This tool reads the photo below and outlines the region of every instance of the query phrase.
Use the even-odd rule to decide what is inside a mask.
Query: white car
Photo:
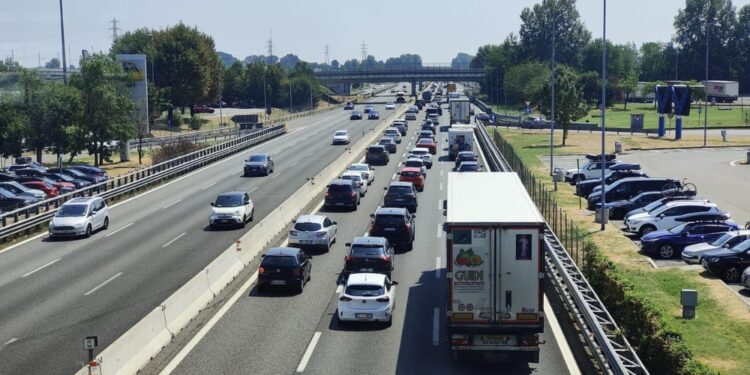
[[[690,201],[674,201],[666,204],[651,211],[630,216],[624,221],[625,229],[630,232],[637,233],[643,236],[648,233],[658,230],[667,230],[682,223],[675,218],[683,215],[695,213],[703,213],[707,214],[720,212],[715,203]]]
[[[254,205],[247,192],[239,191],[221,193],[216,199],[215,202],[211,202],[212,209],[209,218],[209,225],[211,229],[221,226],[239,226],[244,228],[247,221],[252,221],[254,218]]]
[[[400,131],[396,128],[394,127],[390,127],[386,129],[385,128],[384,134],[385,136],[393,138],[396,143],[399,144],[401,143],[402,139]]]
[[[573,183],[577,183],[579,181],[588,179],[601,178],[602,174],[601,167],[602,167],[601,158],[597,159],[588,158],[588,160],[578,169],[574,168],[565,170],[565,181]],[[605,164],[606,169],[605,174],[606,175],[610,174],[609,168],[621,162],[617,160],[608,160]]]
[[[350,142],[350,136],[348,131],[346,130],[337,130],[334,134],[332,143],[335,144],[349,144]]]
[[[374,181],[375,177],[375,170],[370,167],[369,164],[363,163],[355,163],[357,164],[352,164],[348,167],[347,171],[353,171],[360,172],[367,181],[369,186]]]
[[[340,178],[346,180],[352,180],[356,182],[360,197],[365,196],[367,189],[368,185],[367,180],[363,177],[361,173],[356,171],[348,171],[344,172]]]
[[[405,117],[406,120],[415,121],[417,120],[417,114],[415,113],[407,113],[406,112]]]
[[[428,149],[421,147],[420,147],[412,149],[409,153],[409,157],[413,156],[418,157],[422,159],[426,165],[428,169],[431,169],[433,164],[431,155]]]
[[[398,122],[402,123],[407,124],[407,121],[405,117],[401,117],[401,118],[396,119],[392,122],[396,123]]]
[[[371,273],[354,273],[349,276],[344,287],[339,296],[337,307],[337,317],[342,322],[348,321],[371,322],[386,322],[389,326],[392,321],[392,316],[395,305],[396,286],[397,282],[390,281],[386,275]]]
[[[684,248],[681,254],[683,261],[689,264],[700,264],[701,257],[707,252],[724,248],[731,248],[740,243],[750,238],[750,230],[738,230],[728,232],[711,242],[704,242],[688,246]]]
[[[393,102],[389,103],[388,102],[385,106],[385,109],[388,110],[394,110],[396,107],[395,103],[391,103]]]
[[[68,236],[79,236],[90,237],[92,233],[98,229],[106,230],[109,226],[108,209],[107,205],[101,197],[89,197],[85,198],[74,198],[64,203],[57,211],[48,226],[49,238]]]
[[[325,251],[329,251],[332,243],[335,241],[337,232],[337,222],[333,221],[328,217],[321,215],[301,215],[294,223],[293,228],[289,231],[288,242],[289,246],[298,247],[323,247]]]

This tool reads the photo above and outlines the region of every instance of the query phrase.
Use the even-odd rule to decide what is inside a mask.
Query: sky
[[[509,33],[517,33],[520,26],[520,14],[523,8],[532,6],[542,0],[456,0],[408,1],[386,0],[373,1],[351,0],[275,0],[271,1],[225,0],[202,1],[196,0],[63,0],[66,46],[70,53],[68,62],[77,65],[81,50],[108,51],[112,41],[112,20],[116,19],[120,33],[144,27],[161,29],[181,21],[213,37],[218,51],[227,52],[239,58],[254,54],[266,54],[268,41],[272,32],[273,53],[279,57],[293,52],[305,61],[325,62],[325,45],[329,46],[329,60],[360,59],[364,42],[368,54],[381,60],[404,53],[415,53],[421,56],[424,63],[449,63],[458,52],[474,54],[480,45],[501,43]],[[59,0],[3,0],[0,16],[0,58],[13,57],[26,67],[35,67],[61,55]],[[674,33],[673,22],[679,8],[684,8],[685,0],[609,0],[607,12],[607,38],[616,43],[658,41],[669,41]],[[602,36],[602,0],[578,0],[577,4],[582,19],[595,39]],[[736,8],[750,4],[750,0],[733,0]]]

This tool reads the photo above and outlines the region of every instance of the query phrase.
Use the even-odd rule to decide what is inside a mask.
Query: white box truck
[[[447,282],[448,296],[446,316],[448,337],[454,360],[517,360],[539,363],[539,335],[544,329],[543,294],[543,240],[544,220],[515,172],[459,173],[452,172],[448,174],[446,239],[447,257]]]
[[[468,98],[462,97],[464,98],[452,99],[450,101],[450,105],[449,107],[451,124],[456,123],[460,123],[469,124],[471,120],[470,119],[470,114],[471,106],[470,102]]]
[[[450,160],[454,160],[459,152],[464,151],[474,151],[474,131],[472,125],[452,124],[448,131],[448,140],[449,156]]]
[[[736,81],[728,81],[710,80],[708,81],[702,81],[706,89],[707,96],[709,101],[714,101],[722,103],[731,103],[737,100],[739,92],[739,83]]]

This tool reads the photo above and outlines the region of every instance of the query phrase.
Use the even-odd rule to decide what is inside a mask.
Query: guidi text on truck
[[[526,191],[517,174],[510,172],[489,172],[485,173],[448,173],[446,240],[448,296],[446,318],[448,339],[454,360],[517,361],[539,363],[539,335],[544,329],[543,295],[542,288],[543,277],[542,244],[544,220]]]

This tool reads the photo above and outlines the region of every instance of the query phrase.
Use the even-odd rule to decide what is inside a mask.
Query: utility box
[[[598,208],[600,209],[596,209],[595,218],[595,222],[598,223],[604,223],[604,224],[608,223],[609,217],[609,208]]]
[[[556,182],[565,182],[565,170],[561,168],[555,168],[553,174],[553,181]]]
[[[644,125],[644,114],[632,114],[630,115],[631,119],[630,125],[631,129],[643,129]]]
[[[683,319],[694,319],[696,314],[695,315],[695,310],[698,303],[698,299],[697,290],[693,289],[681,289],[681,303],[683,307],[683,311],[682,315]]]
[[[622,143],[620,141],[616,141],[614,144],[615,149],[615,153],[617,154],[621,154],[622,152]]]

